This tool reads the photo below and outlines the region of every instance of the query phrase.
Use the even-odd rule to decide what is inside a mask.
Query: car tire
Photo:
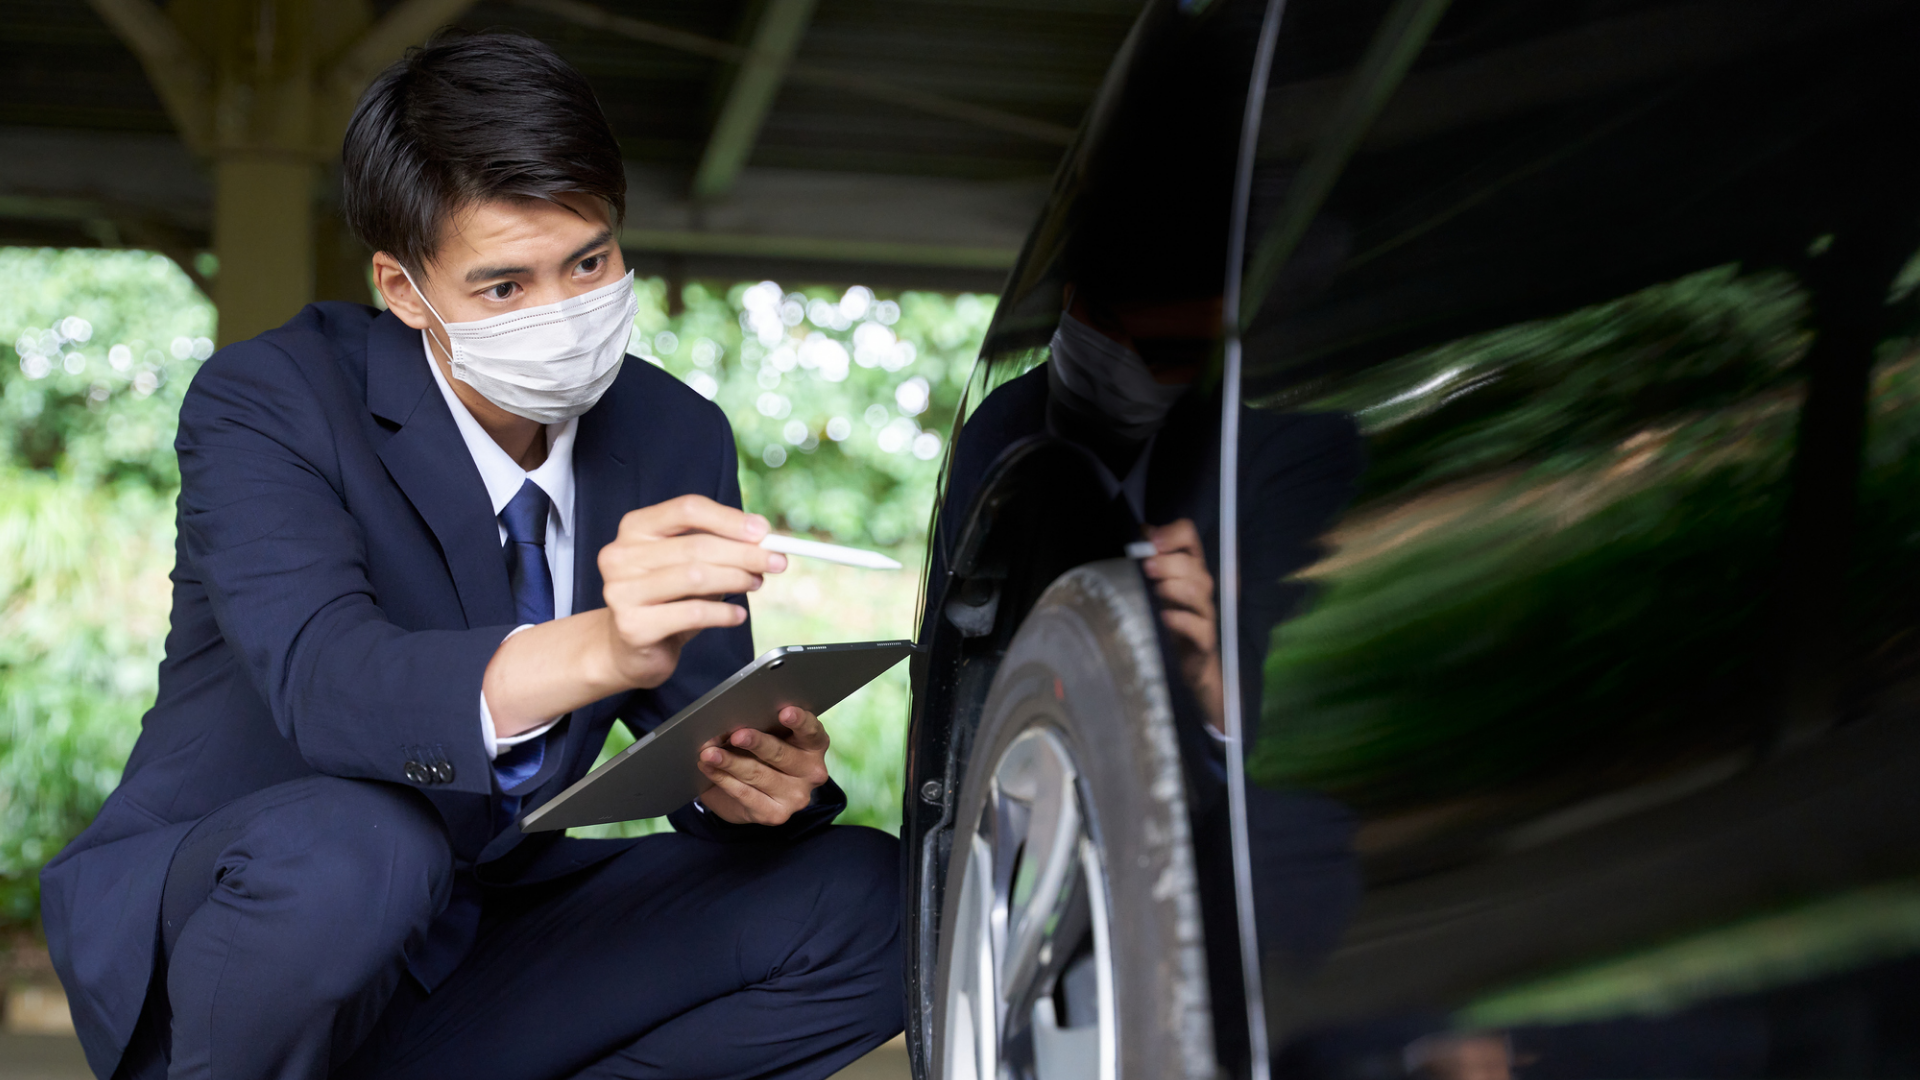
[[[1201,915],[1183,773],[1151,603],[1137,567],[1125,559],[1078,566],[1049,585],[1015,635],[996,674],[969,749],[957,802],[952,853],[941,904],[930,1070],[938,1080],[1112,1080],[1118,1076],[1213,1080],[1215,1069]]]

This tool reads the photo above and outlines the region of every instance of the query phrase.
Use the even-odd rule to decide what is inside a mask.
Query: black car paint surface
[[[1346,3],[1288,0],[1253,146],[1239,144],[1266,3],[1149,4],[1062,172],[1003,301],[949,465],[930,561],[904,824],[920,945],[909,975],[922,1030],[952,791],[998,654],[1046,584],[1074,565],[1118,555],[1144,524],[1194,520],[1217,581],[1222,530],[1238,536],[1238,625],[1221,627],[1220,648],[1238,651],[1251,784],[1246,802],[1271,1068],[1288,1077],[1520,1074],[1530,1077],[1920,1075],[1920,604],[1920,364],[1915,364],[1915,262],[1920,236],[1919,7],[1904,3]],[[1226,316],[1243,374],[1222,371],[1218,345],[1150,445],[1117,447],[1050,401],[1043,358],[1055,321],[1077,292],[1120,311],[1222,296],[1236,280],[1244,303]],[[1175,685],[1207,924],[1219,1061],[1247,1072],[1221,756],[1204,704]],[[1244,264],[1228,266],[1236,182],[1246,198]],[[1236,518],[1219,518],[1222,453],[1238,473]],[[1148,363],[1181,364],[1177,341],[1140,338]],[[1221,446],[1224,408],[1239,416],[1239,441]]]

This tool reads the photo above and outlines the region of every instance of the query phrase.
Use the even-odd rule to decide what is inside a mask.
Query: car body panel
[[[1920,5],[1870,0],[1532,5],[1505,0],[1166,2],[1148,4],[1061,173],[995,318],[952,445],[932,543],[903,835],[910,858],[944,867],[942,791],[952,790],[997,654],[1035,596],[1071,564],[1116,556],[1147,527],[1191,520],[1211,580],[1219,665],[1239,669],[1239,694],[1215,695],[1205,654],[1167,618],[1162,643],[1186,760],[1220,1062],[1233,1075],[1791,1076],[1920,1074],[1920,634],[1920,317],[1920,89],[1910,77]],[[1188,387],[1144,442],[1091,406],[1051,341],[1063,309],[1079,311],[1162,383]],[[909,904],[923,940],[938,916],[938,875],[920,872]],[[1220,726],[1243,729],[1247,790],[1234,799]],[[1250,907],[1258,978],[1241,979],[1242,906]],[[1255,49],[1269,13],[1280,19],[1265,85]],[[1152,394],[1116,368],[1101,392]]]

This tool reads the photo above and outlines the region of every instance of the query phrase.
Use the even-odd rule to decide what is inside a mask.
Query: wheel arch
[[[902,844],[909,1047],[917,1075],[925,1077],[938,941],[937,919],[950,853],[953,801],[990,686],[1014,635],[1047,588],[1060,576],[1081,565],[1122,555],[1127,543],[1139,539],[1138,528],[1104,470],[1078,447],[1044,435],[1020,440],[1003,451],[988,470],[945,551],[935,553],[926,590],[926,617],[913,664],[913,695],[903,793]]]

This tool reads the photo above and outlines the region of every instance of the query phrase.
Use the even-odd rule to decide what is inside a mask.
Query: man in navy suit
[[[825,1077],[902,1028],[895,841],[878,831],[830,825],[845,799],[824,768],[828,738],[816,717],[788,708],[781,737],[743,730],[703,755],[711,790],[671,817],[675,832],[620,842],[521,834],[514,821],[586,773],[616,719],[645,732],[751,659],[744,595],[786,562],[756,546],[768,523],[741,510],[732,435],[720,410],[651,365],[624,361],[634,301],[615,238],[624,209],[624,174],[614,138],[582,77],[531,38],[491,34],[443,39],[412,53],[369,88],[347,133],[343,173],[347,218],[375,254],[374,279],[390,310],[316,303],[281,328],[220,351],[197,375],[183,406],[177,445],[182,472],[172,618],[158,696],[120,784],[92,826],[44,870],[44,924],[91,1065],[100,1077]]]

